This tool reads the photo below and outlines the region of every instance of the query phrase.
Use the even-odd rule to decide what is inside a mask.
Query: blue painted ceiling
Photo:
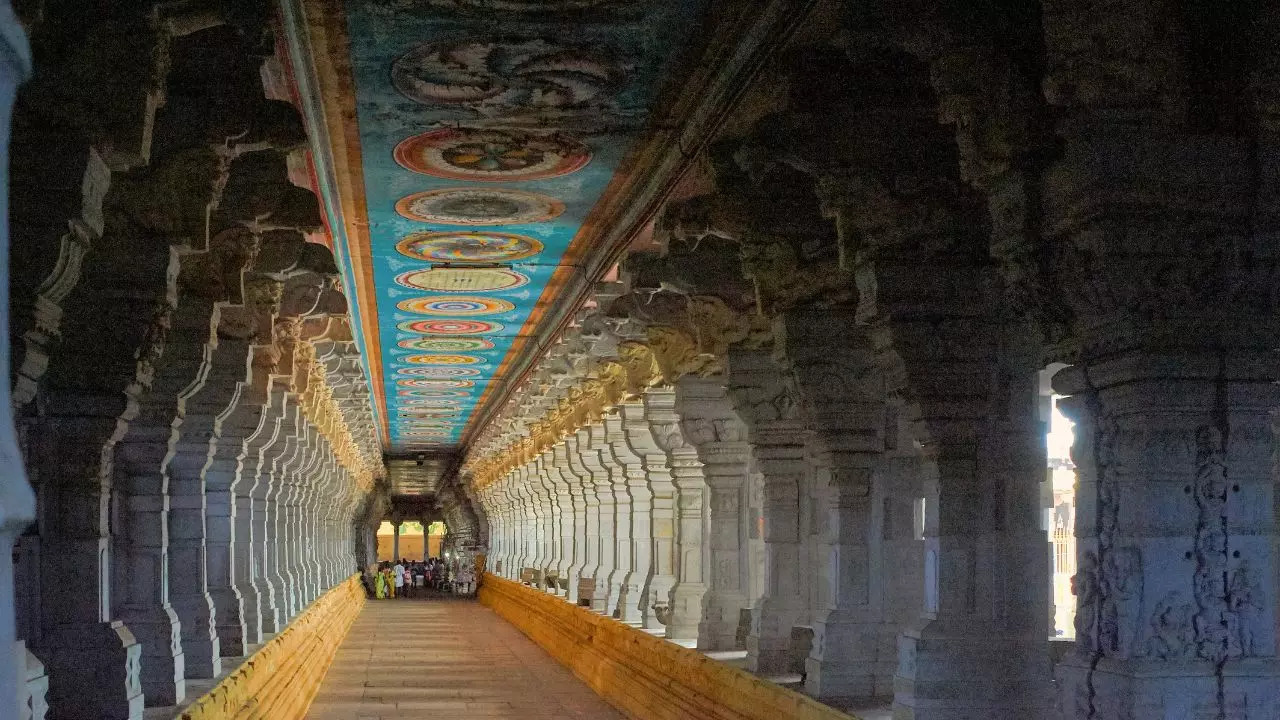
[[[380,346],[389,452],[437,451],[459,445],[483,395],[507,370],[518,339],[535,333],[539,316],[557,299],[553,275],[573,270],[565,264],[566,252],[575,241],[574,256],[590,251],[591,237],[580,228],[643,132],[655,98],[698,19],[700,1],[613,2],[606,0],[363,0],[345,3],[368,224],[377,338],[362,338]]]

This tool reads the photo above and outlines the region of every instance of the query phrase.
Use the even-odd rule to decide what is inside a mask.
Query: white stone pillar
[[[566,470],[563,467],[563,452],[556,449],[564,446],[562,442],[543,452],[543,463],[548,484],[548,491],[553,499],[553,504],[555,519],[555,534],[552,540],[556,549],[553,570],[557,578],[556,594],[568,598],[570,585],[577,580],[570,575],[576,559],[574,540],[574,505]]]
[[[606,615],[609,607],[609,587],[608,578],[613,568],[613,554],[614,550],[613,529],[612,487],[607,480],[600,482],[599,473],[591,470],[599,465],[598,461],[588,464],[590,433],[585,429],[580,429],[567,438],[569,466],[582,482],[587,510],[586,526],[587,530],[587,564],[583,571],[584,576],[592,578],[594,583],[593,595],[590,604],[592,610]]]
[[[4,458],[0,484],[0,556],[4,558],[0,563],[0,711],[20,719],[29,714],[23,709],[30,692],[20,685],[27,678],[27,652],[24,645],[22,654],[1,651],[17,646],[15,622],[13,564],[8,560],[16,538],[35,517],[35,497],[25,475],[12,417],[0,418],[0,457]],[[9,238],[8,200],[9,194],[9,132],[13,102],[18,85],[29,77],[31,70],[30,50],[23,30],[7,1],[0,4],[0,99],[0,195],[0,275],[0,347],[0,370],[6,383],[0,393],[3,408],[11,408],[10,373],[12,349],[9,343]],[[33,706],[37,711],[35,720],[43,720],[44,694],[40,693]]]
[[[587,493],[581,476],[572,469],[572,454],[569,450],[569,439],[565,438],[554,447],[555,464],[568,495],[572,516],[565,526],[571,537],[571,561],[566,572],[567,585],[566,598],[572,603],[577,604],[579,600],[578,584],[582,577],[591,577],[588,562],[589,547]]]
[[[734,403],[747,426],[754,456],[764,479],[764,534],[767,553],[765,563],[765,594],[752,610],[752,628],[747,640],[747,667],[757,674],[775,674],[789,670],[792,628],[806,621],[809,612],[802,553],[800,494],[810,472],[807,447],[808,433],[798,415],[794,388],[766,354],[755,352],[730,353],[728,365],[731,393]]]
[[[707,538],[709,527],[707,512],[708,491],[702,466],[695,449],[685,438],[675,411],[676,393],[671,389],[650,389],[644,396],[644,416],[656,451],[662,453],[669,479],[653,468],[649,476],[655,479],[655,557],[658,568],[669,553],[673,574],[669,585],[655,580],[656,594],[670,604],[666,624],[666,637],[678,639],[698,639],[699,623],[703,615],[703,600],[707,591],[708,547]],[[672,537],[668,539],[658,529],[671,522]],[[655,573],[655,578],[663,577],[663,573]]]
[[[624,481],[615,467],[603,421],[599,421],[585,429],[583,461],[585,467],[591,475],[600,499],[601,568],[602,578],[597,588],[607,588],[604,614],[617,617],[619,607],[625,608],[627,601],[625,580],[630,568],[629,538],[630,528],[630,515],[620,511],[620,506],[630,508]],[[628,538],[625,545],[620,536]]]
[[[641,458],[631,449],[622,414],[622,407],[618,407],[603,420],[607,446],[602,449],[602,456],[608,459],[615,484],[615,497],[619,498],[617,508],[619,523],[618,552],[620,570],[625,570],[620,580],[622,602],[616,608],[617,619],[647,628],[655,627],[652,604],[648,597],[648,583],[651,578],[652,550],[652,494]],[[643,405],[635,401],[629,401],[638,413],[643,419]]]
[[[245,472],[253,471],[254,483],[249,492],[248,502],[251,506],[252,542],[249,551],[252,582],[259,597],[258,637],[278,632],[283,626],[283,619],[279,608],[280,592],[274,576],[275,561],[271,543],[275,536],[277,501],[281,486],[275,468],[285,448],[285,416],[288,410],[289,397],[281,382],[276,382],[271,386],[264,425],[254,443],[257,447],[255,460],[245,468]]]
[[[751,586],[752,570],[759,572],[749,548],[751,509],[748,493],[750,447],[746,441],[746,431],[732,405],[723,379],[686,377],[676,385],[677,411],[682,421],[682,432],[696,451],[707,486],[706,519],[708,530],[706,579],[708,584],[698,628],[699,650],[730,650],[738,648],[738,629],[742,610],[751,607]]]
[[[670,638],[671,592],[676,583],[677,562],[676,555],[675,500],[676,489],[672,479],[667,454],[658,444],[652,431],[646,405],[648,396],[655,393],[671,392],[647,389],[642,398],[625,403],[619,407],[625,438],[625,449],[636,459],[627,463],[628,482],[632,486],[633,506],[639,509],[648,504],[648,522],[644,522],[644,510],[636,510],[636,540],[638,567],[647,568],[643,580],[640,606],[642,627],[649,629],[665,628]],[[642,484],[634,476],[634,463],[637,459],[640,465]],[[647,530],[648,538],[640,535]]]

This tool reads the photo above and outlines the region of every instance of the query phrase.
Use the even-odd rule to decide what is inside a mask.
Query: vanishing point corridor
[[[529,639],[486,607],[470,599],[409,599],[368,602],[342,643],[307,716],[308,720],[389,720],[457,717],[472,720],[609,720],[623,717]]]

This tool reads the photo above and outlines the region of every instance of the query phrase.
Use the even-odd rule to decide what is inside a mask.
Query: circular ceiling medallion
[[[398,346],[403,349],[433,352],[477,351],[491,349],[495,346],[492,341],[483,338],[469,337],[426,337],[399,341]]]
[[[442,410],[460,410],[462,401],[454,399],[412,398],[403,398],[396,404],[400,407],[411,410],[423,409]]]
[[[397,372],[402,375],[443,378],[454,377],[469,377],[479,375],[481,370],[474,368],[443,366],[438,367],[431,366],[425,367],[400,368]]]
[[[422,232],[409,235],[397,243],[396,250],[403,255],[418,260],[457,263],[488,263],[520,260],[537,254],[543,250],[542,242],[520,234],[463,230],[459,231]]]
[[[494,298],[474,297],[427,297],[404,300],[397,304],[397,308],[403,311],[429,315],[478,316],[503,313],[514,310],[515,305],[508,301]],[[450,323],[440,323],[442,328],[450,324],[468,326],[451,320]],[[474,334],[475,330],[469,330],[464,334]],[[439,328],[431,332],[443,332]]]
[[[463,293],[510,290],[527,284],[530,280],[528,276],[504,267],[494,268],[437,267],[425,270],[410,271],[396,277],[396,283],[409,288],[438,292]]]
[[[433,431],[423,430],[419,431],[415,430],[411,430],[400,433],[407,437],[439,438],[443,439],[448,437],[449,433],[438,431]]]
[[[438,379],[416,378],[397,379],[397,384],[404,387],[431,389],[443,389],[466,388],[474,387],[474,381],[459,379]]]
[[[411,194],[399,200],[394,208],[403,217],[417,221],[451,225],[500,225],[537,223],[553,219],[564,213],[565,203],[548,196],[524,191],[493,188],[443,188]]]
[[[418,355],[407,357],[404,361],[412,364],[435,365],[468,365],[482,362],[481,358],[463,355],[445,355]]]
[[[420,320],[400,323],[397,327],[401,332],[411,332],[435,335],[482,335],[500,333],[504,328],[501,324],[493,322],[468,320]]]
[[[468,392],[461,390],[424,390],[402,389],[397,393],[405,398],[422,399],[437,399],[449,398],[451,402],[457,402],[456,398],[464,398],[469,396]]]
[[[393,155],[396,162],[410,171],[438,177],[460,180],[495,181],[533,180],[562,176],[580,169],[590,161],[591,153],[585,144],[560,134],[537,134],[517,131],[456,128],[442,128],[407,138],[396,146]]]
[[[460,413],[455,409],[447,409],[439,410],[420,408],[407,408],[397,413],[400,418],[413,418],[421,420],[426,419],[438,419],[458,417]]]
[[[392,84],[406,97],[427,105],[460,104],[472,107],[516,110],[528,113],[596,104],[614,94],[623,84],[626,76],[618,62],[595,49],[564,44],[540,38],[503,37],[444,41],[420,45],[394,61],[391,70]]]

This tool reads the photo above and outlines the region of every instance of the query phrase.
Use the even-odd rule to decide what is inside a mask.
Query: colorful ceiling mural
[[[348,0],[307,0],[310,15],[344,27],[328,28],[329,36],[346,36],[350,58],[319,63],[350,75],[344,82],[354,90],[354,122],[346,121],[360,158],[324,192],[332,214],[341,203],[334,190],[345,185],[362,195],[363,203],[346,202],[341,212],[363,205],[368,230],[336,234],[347,278],[356,288],[370,375],[380,400],[389,452],[442,450],[462,443],[478,408],[502,379],[515,356],[532,348],[528,341],[578,257],[589,251],[593,233],[584,224],[596,203],[625,168],[627,154],[643,132],[655,98],[702,11],[694,0]],[[320,91],[344,86],[321,78]]]

